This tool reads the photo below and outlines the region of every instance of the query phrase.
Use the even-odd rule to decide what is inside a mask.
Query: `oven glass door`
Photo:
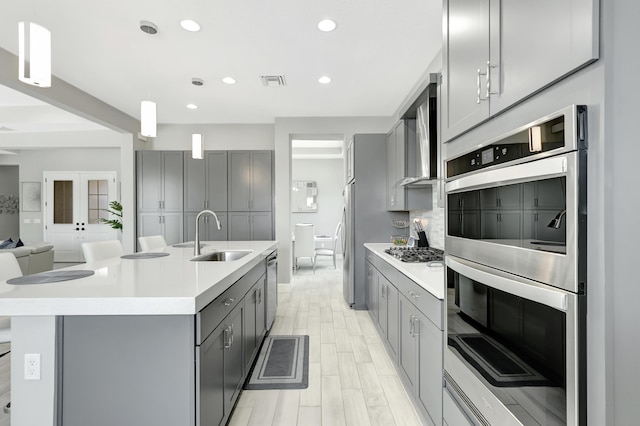
[[[445,356],[445,370],[459,388],[468,393],[467,398],[490,424],[511,424],[515,419],[525,425],[546,425],[577,424],[579,400],[578,371],[580,342],[578,306],[580,296],[524,279],[447,255],[447,350]]]

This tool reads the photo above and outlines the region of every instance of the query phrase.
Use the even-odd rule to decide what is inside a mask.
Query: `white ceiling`
[[[48,28],[52,34],[52,72],[58,77],[137,119],[140,101],[149,98],[158,103],[158,121],[162,123],[272,123],[275,117],[391,116],[410,92],[441,47],[441,0],[220,0],[146,1],[130,0],[33,0],[4,2],[0,16],[0,47],[17,54],[17,23],[21,20],[32,20]],[[53,122],[59,110],[36,101],[28,101],[0,88],[0,125],[21,127],[19,116],[32,117],[23,124],[28,131],[39,131],[34,118],[40,113],[48,113]],[[264,87],[260,75],[285,75],[286,87]],[[333,18],[339,26],[333,33],[321,33],[315,26],[323,18]],[[189,34],[179,26],[179,20],[190,17],[200,23],[201,31]],[[140,20],[153,21],[159,28],[158,35],[148,36],[139,29]],[[75,122],[62,113],[60,121],[79,128],[83,119]],[[321,85],[317,80],[324,74],[334,79],[329,85]],[[204,79],[205,85],[199,88],[191,84],[192,76]],[[237,84],[228,86],[220,81],[225,76],[235,77]],[[185,108],[189,102],[200,106],[196,111]]]

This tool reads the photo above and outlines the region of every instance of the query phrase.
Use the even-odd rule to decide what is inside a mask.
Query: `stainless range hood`
[[[414,150],[415,156],[409,155],[409,158],[415,158],[415,164],[409,164],[408,172],[411,174],[398,183],[399,185],[409,187],[431,185],[435,183],[437,178],[437,120],[436,110],[437,106],[436,89],[437,74],[432,74],[431,82],[405,114],[403,118],[410,119],[415,117],[416,123],[416,134],[415,147],[410,144],[407,148],[409,151]]]

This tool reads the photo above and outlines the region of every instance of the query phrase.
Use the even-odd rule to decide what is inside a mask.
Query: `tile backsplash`
[[[409,216],[411,223],[416,219],[420,219],[425,230],[430,245],[436,248],[444,249],[445,225],[445,213],[444,208],[437,207],[437,191],[432,191],[433,201],[433,210],[413,210],[409,212]],[[411,228],[411,235],[417,236],[412,224]]]

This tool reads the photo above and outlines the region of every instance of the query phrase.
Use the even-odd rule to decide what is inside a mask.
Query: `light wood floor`
[[[367,311],[354,311],[348,307],[342,296],[342,275],[341,262],[335,270],[329,261],[325,267],[318,267],[314,275],[310,269],[301,268],[295,274],[291,284],[279,284],[279,304],[276,318],[271,335],[310,335],[309,388],[302,390],[243,390],[229,424],[233,426],[258,425],[297,425],[314,426],[365,425],[404,426],[421,424],[414,407],[406,393],[378,335]]]

